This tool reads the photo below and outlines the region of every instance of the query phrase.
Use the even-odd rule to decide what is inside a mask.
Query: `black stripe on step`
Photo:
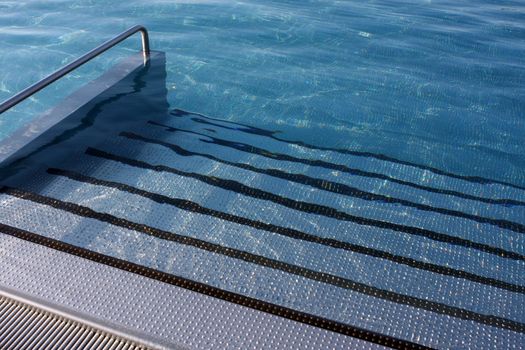
[[[262,301],[181,277],[154,269],[83,248],[0,223],[0,232],[24,240],[102,264],[186,289],[192,291],[256,310],[274,315],[305,324],[341,334],[397,349],[428,349],[427,347],[408,341],[334,321],[314,315],[298,311],[278,305]]]
[[[492,315],[487,315],[449,305],[385,290],[334,275],[309,269],[272,259],[190,237],[177,234],[134,222],[105,213],[98,212],[86,207],[15,188],[3,187],[0,192],[16,197],[49,206],[61,210],[66,211],[78,216],[94,219],[116,226],[146,234],[158,238],[196,247],[196,248],[273,269],[327,284],[384,300],[466,320],[472,321],[494,327],[521,333],[525,333],[525,324],[512,320]]]
[[[183,210],[213,217],[238,224],[251,227],[255,229],[275,233],[287,237],[323,245],[333,248],[351,251],[361,254],[383,259],[415,268],[440,274],[464,279],[517,293],[525,294],[525,287],[494,279],[447,267],[424,262],[383,251],[345,242],[330,238],[321,237],[293,229],[249,219],[231,214],[204,207],[194,202],[177,198],[173,198],[163,195],[146,191],[121,183],[98,179],[75,172],[51,168],[47,172],[53,175],[63,176],[73,180],[98,186],[108,187],[117,189],[121,191],[146,198],[160,204],[168,204]]]
[[[168,147],[181,156],[200,156],[218,162],[236,167],[306,185],[339,194],[358,198],[371,201],[379,201],[387,203],[395,203],[425,211],[434,212],[446,215],[463,218],[481,223],[488,224],[521,233],[525,232],[525,226],[519,223],[501,219],[494,219],[450,209],[435,207],[406,200],[365,191],[343,184],[322,179],[314,178],[304,175],[285,172],[277,169],[262,169],[246,164],[227,161],[208,154],[190,151],[176,145],[130,133],[126,133],[122,136],[148,143],[156,144]],[[231,142],[213,137],[197,132],[181,129],[174,128],[151,121],[149,121],[150,124],[165,127],[169,131],[173,132],[178,131],[203,136],[214,141],[200,140],[207,143],[212,143],[223,146]]]
[[[168,129],[168,131],[181,131],[201,135],[214,141],[204,140],[200,139],[203,142],[211,143],[234,149],[238,151],[254,154],[260,156],[277,160],[292,162],[334,170],[343,172],[357,176],[372,178],[389,181],[395,183],[425,191],[445,195],[455,196],[455,197],[487,203],[501,205],[510,206],[514,205],[525,206],[525,202],[511,199],[495,199],[476,196],[452,190],[443,189],[417,184],[412,182],[399,179],[386,175],[348,167],[345,165],[332,163],[320,160],[314,160],[296,157],[284,154],[271,152],[271,151],[243,143],[224,140],[197,132],[179,129],[156,122],[149,122],[150,124],[160,126]]]
[[[436,232],[430,230],[367,218],[351,215],[347,213],[338,211],[330,207],[323,206],[310,203],[297,201],[268,192],[252,188],[232,180],[226,180],[215,177],[194,173],[186,172],[162,165],[153,165],[140,161],[112,154],[93,148],[88,148],[86,154],[118,162],[131,166],[161,172],[167,172],[186,177],[190,177],[208,184],[214,186],[255,198],[270,201],[303,212],[320,215],[340,220],[352,222],[361,225],[376,227],[428,238],[434,240],[477,250],[496,255],[500,257],[518,260],[525,260],[525,256],[521,254],[454,236]]]
[[[204,115],[176,109],[170,112],[172,115],[179,116],[187,115],[188,116],[195,115],[201,118],[192,118],[193,121],[218,127],[262,136],[271,138],[277,141],[292,144],[311,149],[324,151],[328,151],[368,158],[374,158],[380,160],[409,166],[432,172],[436,174],[459,179],[480,184],[498,184],[522,190],[525,190],[525,187],[502,181],[475,176],[461,175],[448,172],[437,168],[410,162],[381,154],[343,149],[318,146],[298,141],[294,141],[288,140],[275,136],[279,131],[272,131],[254,127],[249,125],[208,117]],[[236,127],[234,128],[210,122],[206,120],[211,120],[241,126],[241,128]]]

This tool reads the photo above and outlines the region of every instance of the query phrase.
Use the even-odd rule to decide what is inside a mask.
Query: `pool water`
[[[0,61],[0,99],[4,99],[119,32],[137,23],[145,24],[151,31],[152,47],[166,52],[168,100],[171,106],[223,119],[254,124],[281,131],[283,138],[304,140],[316,144],[379,153],[465,175],[475,175],[525,185],[525,147],[524,136],[525,66],[525,7],[520,1],[308,1],[146,1],[4,1],[0,3],[0,40],[3,46]],[[56,86],[56,91],[52,91],[20,108],[24,117],[10,118],[7,114],[1,118],[0,136],[11,130],[60,98],[72,86],[78,86],[112,64],[124,53],[116,49]],[[135,50],[139,44],[130,39],[122,50]]]
[[[0,231],[14,236],[36,235],[152,269],[168,280],[173,276],[333,322],[349,334],[358,328],[412,345],[446,348],[522,348],[525,343],[525,239],[525,119],[524,6],[518,3],[408,1],[332,2],[127,2],[54,2],[1,2],[0,39],[10,48],[0,59],[10,63],[0,65],[1,99],[137,21],[149,27],[153,48],[165,52],[74,113],[45,144],[1,171]],[[133,40],[0,118],[0,133],[5,137],[68,95],[69,91],[95,78],[139,45]]]

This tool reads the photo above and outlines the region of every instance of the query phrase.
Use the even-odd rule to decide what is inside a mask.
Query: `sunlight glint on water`
[[[525,147],[525,42],[525,6],[519,2],[391,1],[238,2],[220,1],[130,1],[124,2],[60,1],[0,2],[0,40],[3,46],[0,62],[0,99],[4,99],[131,25],[141,23],[150,28],[153,48],[167,53],[169,101],[172,106],[220,118],[254,124],[282,131],[282,137],[323,145],[373,152],[466,175],[478,175],[524,185]],[[128,41],[123,49],[112,52],[0,119],[0,134],[4,137],[21,124],[58,101],[62,95],[99,74],[124,54],[138,47],[138,39]]]

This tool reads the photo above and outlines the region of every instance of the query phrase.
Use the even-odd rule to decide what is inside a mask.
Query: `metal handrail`
[[[150,53],[149,40],[147,29],[140,25],[136,25],[123,32],[90,51],[82,56],[51,74],[45,78],[32,85],[13,96],[0,104],[0,114],[11,108],[42,89],[94,58],[126,39],[137,32],[141,32],[144,61],[145,64],[149,58]]]

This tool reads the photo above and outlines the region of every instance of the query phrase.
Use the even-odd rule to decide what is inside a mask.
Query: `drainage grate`
[[[0,349],[83,349],[112,350],[131,350],[146,349],[145,347],[136,343],[66,318],[0,295]]]

